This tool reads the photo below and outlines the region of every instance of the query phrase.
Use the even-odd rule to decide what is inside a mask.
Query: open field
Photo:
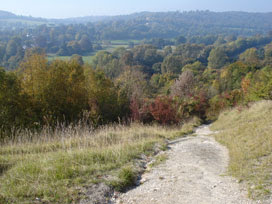
[[[136,45],[140,44],[140,40],[114,40],[107,43],[106,42],[102,43],[102,50],[100,51],[105,51],[112,52],[117,48],[121,47],[128,48],[129,43],[132,42]],[[55,54],[48,54],[48,60],[50,61],[55,60],[57,59],[66,61],[70,60],[71,56],[59,56]],[[92,64],[92,61],[96,53],[97,52],[94,52],[87,56],[82,56],[84,63],[88,64]]]
[[[70,203],[75,202],[85,197],[82,193],[86,187],[96,183],[106,183],[118,190],[122,190],[134,184],[137,173],[135,162],[140,159],[142,155],[151,156],[159,149],[164,150],[167,144],[165,140],[180,137],[192,132],[194,127],[199,124],[199,120],[195,119],[181,127],[171,128],[156,126],[146,126],[135,124],[128,126],[116,125],[118,126],[108,126],[95,130],[80,124],[74,127],[60,127],[53,131],[47,128],[40,133],[35,134],[27,132],[22,132],[16,141],[6,143],[1,145],[0,152],[0,203],[64,203]]]
[[[264,198],[266,196],[271,194],[272,190],[272,121],[272,101],[262,101],[250,106],[252,107],[241,109],[243,110],[236,109],[222,113],[217,121],[212,125],[212,129],[220,132],[214,136],[217,140],[228,147],[230,155],[229,173],[235,177],[241,182],[247,185],[250,197],[254,199]]]
[[[113,40],[112,39],[111,44],[116,45],[129,45],[130,42],[134,43],[135,45],[140,44],[141,40]]]
[[[128,48],[128,45],[124,44],[112,44],[108,45],[103,45],[102,47],[103,49],[102,50],[110,52],[112,52],[116,49],[120,47]]]
[[[130,42],[134,43],[135,46],[140,44],[142,42],[139,40],[112,40],[108,42],[106,41],[102,43],[103,50],[110,52],[112,52],[117,48],[121,47],[128,48],[130,43]]]
[[[60,60],[69,61],[71,57],[72,56],[58,56],[54,54],[48,54],[47,58],[48,58],[49,61],[52,61],[57,59]]]
[[[71,56],[59,56],[51,54],[49,54],[47,58],[48,58],[49,61],[52,61],[57,59],[61,60],[68,61],[70,60]],[[92,61],[94,57],[94,55],[89,55],[91,56],[82,56],[84,63],[88,64],[92,64]]]

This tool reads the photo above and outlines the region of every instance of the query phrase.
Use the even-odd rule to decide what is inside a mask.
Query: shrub
[[[214,120],[217,118],[221,111],[222,111],[228,108],[233,107],[242,103],[243,103],[243,94],[241,90],[240,89],[238,90],[234,90],[230,92],[226,92],[221,94],[222,95],[217,95],[211,99],[209,101],[209,107],[207,110],[207,118],[210,120]]]
[[[177,104],[172,98],[164,96],[165,97],[157,97],[149,106],[150,113],[151,113],[155,120],[164,125],[169,124],[175,124],[179,122],[179,118],[177,116],[178,105]]]
[[[131,115],[131,119],[132,121],[136,121],[146,123],[150,123],[155,120],[154,119],[154,118],[150,112],[149,107],[149,101],[147,100],[142,99],[138,99],[134,97],[131,101],[130,106]]]

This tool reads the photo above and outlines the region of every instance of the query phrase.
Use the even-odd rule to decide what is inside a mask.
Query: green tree
[[[77,53],[80,54],[84,52],[82,51],[80,46],[78,42],[76,41],[71,41],[67,43],[67,50],[69,55]]]
[[[183,58],[180,56],[168,55],[170,56],[165,57],[161,66],[161,69],[163,74],[166,73],[173,73],[177,74],[181,73],[181,70],[183,66]]]
[[[93,50],[93,46],[87,35],[83,35],[80,41],[79,40],[79,45],[83,53],[92,52]]]
[[[171,46],[166,46],[164,49],[164,56],[168,56],[168,55],[172,54],[173,51]]]
[[[75,61],[82,66],[84,65],[84,62],[82,56],[78,55],[79,54],[75,54],[71,56],[70,61]]]
[[[40,35],[35,38],[35,42],[36,46],[42,48],[46,48],[47,46],[47,37],[44,35]]]
[[[0,139],[3,139],[4,137],[8,137],[18,129],[22,128],[26,128],[33,127],[35,122],[34,118],[35,118],[31,110],[31,102],[25,94],[22,94],[22,91],[19,79],[17,77],[14,73],[7,73],[0,67]]]
[[[182,68],[182,72],[187,71],[185,70],[189,70],[191,71],[196,75],[202,73],[205,69],[206,68],[201,62],[197,61],[192,64],[188,64],[186,65]]]
[[[175,41],[176,45],[177,45],[181,44],[186,43],[187,39],[183,36],[178,36],[180,37],[177,37]]]
[[[49,65],[48,76],[48,80],[43,92],[43,96],[46,112],[45,110],[45,114],[48,123],[53,125],[57,122],[62,122],[69,123],[78,121],[81,117],[84,111],[88,110],[87,99],[87,91],[85,87],[85,82],[84,69],[80,64],[75,61],[68,62],[62,61],[55,61]]]
[[[174,82],[176,78],[176,74],[170,73],[166,73],[164,74],[155,74],[151,77],[150,81],[150,85],[153,90],[154,93],[156,94],[160,94],[169,95],[171,87]]]
[[[21,63],[19,68],[20,78],[21,78],[23,91],[32,98],[32,100],[38,102],[36,103],[42,102],[43,98],[43,92],[45,87],[46,87],[48,79],[48,63],[46,58],[45,55],[33,54],[28,54],[30,55],[26,55],[26,57],[22,63]]]
[[[163,59],[161,55],[160,55],[155,47],[151,45],[139,45],[141,46],[137,46],[132,50],[133,56],[133,64],[136,65],[141,65],[145,67],[144,72],[145,73],[150,75],[150,77],[153,73],[152,67],[154,63],[162,62]]]
[[[188,63],[192,62],[196,60],[198,60],[198,57],[199,59],[201,55],[204,50],[205,46],[201,44],[191,44],[188,43],[184,44],[177,46],[175,51],[174,54],[182,57],[184,63],[183,63],[184,65]]]
[[[23,92],[29,96],[34,109],[37,113],[38,119],[41,123],[45,123],[49,125],[54,125],[58,122],[66,122],[68,123],[73,122],[79,119],[83,111],[88,109],[87,104],[87,93],[85,87],[85,79],[83,67],[75,60],[68,62],[58,60],[48,64],[45,56],[43,55],[33,54],[35,55],[28,56],[20,66],[20,76],[22,83]]]
[[[208,67],[211,68],[219,69],[226,65],[228,63],[229,59],[224,49],[225,48],[219,47],[215,47],[217,48],[212,49],[208,58]]]
[[[265,52],[264,53],[265,56],[264,61],[266,65],[272,65],[272,43],[271,43],[267,45],[266,45],[264,49]]]
[[[119,62],[119,60],[110,53],[105,51],[99,51],[95,56],[93,60],[93,64],[95,68],[95,69],[104,71],[104,72],[107,76],[111,78],[115,78],[119,76],[119,75],[122,71],[122,67]]]
[[[119,47],[115,49],[112,53],[113,56],[119,59],[125,54],[127,50],[125,50],[127,49],[123,47]]]
[[[95,125],[104,124],[106,123],[118,121],[118,118],[122,118],[127,114],[128,108],[128,104],[126,100],[126,95],[120,93],[111,80],[107,78],[105,74],[99,70],[95,71],[90,68],[89,69],[86,74],[86,86],[88,97],[88,104],[90,108],[90,116],[94,124]]]
[[[262,69],[255,72],[257,73],[249,73],[246,77],[246,78],[248,81],[248,87],[246,93],[246,101],[250,101],[267,100],[271,100],[272,98],[272,71],[271,67],[266,67]]]
[[[21,38],[17,37],[13,37],[10,41],[9,39],[6,49],[6,57],[7,59],[11,57],[11,56],[15,56],[22,46],[22,44],[21,46],[22,42]]]
[[[221,91],[230,91],[236,89],[240,89],[241,87],[241,82],[242,80],[249,72],[254,71],[254,68],[245,64],[241,62],[237,62],[227,66],[221,70],[220,79],[219,78],[220,87]]]
[[[252,48],[248,49],[239,56],[239,60],[243,62],[244,63],[251,65],[255,65],[255,66],[259,64],[260,62],[260,61],[257,50],[256,48]]]

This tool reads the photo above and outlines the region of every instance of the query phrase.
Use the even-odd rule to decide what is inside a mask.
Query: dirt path
[[[246,192],[241,190],[238,183],[232,177],[224,176],[228,162],[228,153],[227,149],[219,144],[211,137],[206,136],[212,133],[207,126],[202,126],[196,130],[197,137],[189,137],[175,141],[170,144],[171,149],[167,152],[168,156],[168,160],[164,163],[154,168],[148,173],[143,174],[141,181],[143,184],[128,192],[119,196],[115,203],[120,204],[214,204],[228,204],[232,203],[237,204],[250,204],[255,202],[247,199]]]

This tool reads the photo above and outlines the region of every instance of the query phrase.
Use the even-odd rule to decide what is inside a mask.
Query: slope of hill
[[[214,203],[219,204],[223,203],[227,204],[231,203],[248,204],[255,204],[255,202],[247,198],[246,191],[242,190],[240,185],[232,178],[228,176],[221,176],[226,174],[226,168],[228,164],[228,152],[226,148],[216,142],[212,136],[213,132],[209,130],[209,126],[203,125],[196,129],[194,136],[195,137],[189,136],[187,138],[179,139],[172,143],[168,151],[162,155],[166,154],[168,159],[163,163],[150,170],[152,171],[144,173],[140,182],[142,184],[131,190],[123,194],[118,195],[117,202],[112,202],[118,204],[126,203],[135,204],[141,203],[148,204],[154,203],[159,204],[185,204]]]
[[[96,17],[87,17],[66,19],[57,21],[60,23],[76,23],[99,22],[96,26],[98,27],[102,25],[107,28],[107,31],[119,33],[122,37],[128,30],[135,33],[143,38],[149,38],[150,36],[171,38],[180,35],[188,36],[191,35],[224,34],[246,35],[264,34],[270,31],[272,26],[272,13],[259,13],[237,12],[222,12],[200,11],[190,11],[188,12],[141,12],[128,15]],[[127,38],[133,37],[131,36]]]
[[[229,172],[243,183],[247,184],[250,197],[255,198],[262,198],[271,195],[272,187],[272,180],[271,176],[272,170],[272,134],[271,136],[272,128],[272,101],[262,101],[254,104],[249,108],[242,110],[236,109],[222,113],[217,121],[213,124],[212,129],[220,132],[214,136],[218,141],[227,146],[230,152],[230,157]]]
[[[170,128],[159,126],[146,126],[135,124],[128,126],[108,126],[95,131],[89,127],[80,125],[71,129],[71,127],[61,127],[52,131],[48,129],[43,131],[36,136],[26,135],[30,133],[21,134],[21,140],[12,144],[1,144],[0,153],[0,203],[14,204],[29,203],[61,203],[65,204],[76,203],[81,199],[87,198],[89,194],[89,190],[94,184],[105,183],[118,190],[123,190],[135,183],[137,175],[142,171],[146,160],[161,149],[166,149],[165,139],[172,139],[176,137],[181,137],[188,133],[192,132],[195,125],[199,125],[199,120],[195,119],[179,128]],[[96,203],[98,202],[92,202],[93,196],[90,201],[85,203]]]
[[[164,37],[171,38],[180,35],[188,36],[189,35],[225,34],[246,35],[264,34],[271,30],[272,24],[272,13],[259,13],[237,12],[222,12],[200,11],[178,12],[141,12],[128,15],[110,16],[89,16],[76,18],[58,19],[47,19],[22,16],[18,16],[11,13],[10,12],[0,11],[0,17],[1,25],[3,24],[7,28],[14,25],[19,26],[22,24],[27,25],[34,25],[38,22],[41,24],[83,24],[91,22],[95,24],[96,28],[100,28],[102,27],[106,30],[105,32],[117,33],[126,38],[133,38],[132,33],[141,38],[149,38],[150,36],[157,37]],[[130,31],[130,36],[127,32]],[[14,24],[14,19],[16,20]]]
[[[10,12],[5,11],[1,10],[0,11],[0,18],[12,18],[16,17],[16,15]]]
[[[37,18],[25,16],[19,16],[14,14],[10,12],[0,10],[0,30],[7,30],[14,29],[18,28],[31,27],[43,24],[45,24],[49,23],[47,19]]]

